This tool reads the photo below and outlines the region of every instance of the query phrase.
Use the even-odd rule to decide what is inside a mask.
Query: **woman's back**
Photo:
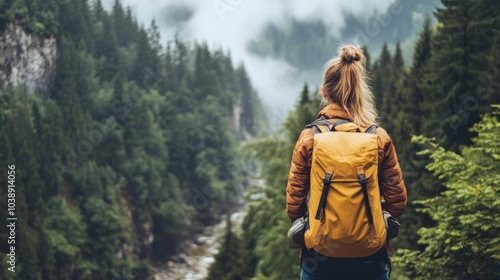
[[[321,92],[327,106],[319,112],[318,118],[323,117],[332,121],[345,120],[355,123],[362,132],[370,126],[377,124],[377,116],[373,96],[366,82],[366,75],[364,67],[364,57],[360,48],[352,46],[345,46],[339,52],[339,56],[327,63]],[[304,129],[297,142],[293,155],[287,190],[287,213],[292,220],[302,217],[306,211],[314,209],[311,205],[309,210],[305,199],[313,188],[324,188],[319,183],[310,180],[313,155],[313,142],[314,134],[313,129]],[[381,193],[386,201],[386,210],[396,217],[403,213],[406,203],[406,191],[396,152],[391,139],[384,129],[376,127],[378,178]],[[308,269],[308,261],[303,263],[302,271],[303,279],[332,279],[330,278],[320,278],[326,274],[340,273],[349,267],[348,263],[353,262],[359,268],[350,275],[352,279],[357,279],[356,272],[365,275],[361,279],[387,279],[387,269],[379,273],[380,277],[370,273],[386,265],[385,251],[374,254],[368,258],[358,258],[342,259],[319,256],[324,261],[318,262],[318,255],[309,242],[309,247],[303,250],[303,259],[312,261],[316,264]],[[367,266],[363,269],[359,265],[368,261],[377,263],[375,265]],[[324,252],[335,252],[335,248],[333,248]],[[365,278],[371,274],[374,278]]]

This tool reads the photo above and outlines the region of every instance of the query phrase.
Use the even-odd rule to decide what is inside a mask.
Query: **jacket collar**
[[[324,116],[329,119],[345,119],[353,122],[353,118],[349,115],[345,109],[344,109],[339,105],[335,103],[330,103],[319,112],[317,118]]]

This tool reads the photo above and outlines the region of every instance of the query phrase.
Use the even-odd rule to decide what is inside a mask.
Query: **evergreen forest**
[[[242,64],[235,65],[228,51],[210,48],[204,43],[189,43],[176,38],[163,43],[154,20],[148,27],[139,24],[130,11],[116,0],[111,11],[104,10],[101,1],[70,0],[57,5],[55,10],[40,0],[0,1],[2,26],[13,23],[34,34],[56,37],[58,53],[54,80],[50,91],[42,95],[35,94],[22,85],[2,90],[0,97],[0,164],[6,174],[8,165],[15,165],[16,266],[14,274],[8,270],[7,255],[10,251],[7,228],[2,226],[0,279],[151,279],[152,264],[164,260],[178,251],[180,242],[218,220],[240,202],[248,169],[239,152],[240,142],[266,132],[266,124],[262,105]],[[1,221],[7,221],[7,186],[0,190]]]
[[[0,90],[0,166],[3,182],[0,191],[0,218],[5,225],[15,214],[15,273],[10,270],[9,228],[2,225],[0,232],[0,279],[24,280],[75,279],[155,279],[155,269],[184,251],[182,244],[211,226],[225,220],[225,227],[218,239],[218,249],[206,275],[209,280],[299,279],[299,251],[287,248],[286,235],[291,223],[285,211],[285,194],[292,153],[297,139],[305,125],[314,121],[322,106],[317,93],[318,84],[304,84],[292,109],[279,127],[269,128],[265,105],[259,96],[243,63],[233,61],[229,50],[179,38],[162,38],[155,19],[146,26],[138,21],[130,8],[115,0],[110,11],[105,9],[101,0],[0,0],[0,35],[12,25],[41,38],[55,38],[57,50],[54,73],[48,92],[35,92],[24,84]],[[407,210],[398,219],[402,225],[399,236],[391,242],[394,249],[392,279],[500,279],[500,56],[500,2],[493,0],[432,1],[432,14],[417,27],[402,24],[398,30],[386,29],[376,42],[377,55],[370,55],[371,44],[364,45],[371,88],[375,96],[381,126],[387,130],[397,150],[408,193]],[[297,42],[298,48],[285,47],[292,39],[271,25],[266,29],[263,41],[253,40],[248,46],[256,55],[281,57],[308,68],[313,61],[335,49],[337,44],[334,38]],[[415,33],[408,60],[400,40],[405,40],[408,33]],[[232,223],[230,216],[236,210],[244,212],[241,223]],[[310,23],[308,27],[319,34],[326,27],[321,23]],[[414,0],[407,7],[426,11],[430,8]],[[389,40],[393,35],[398,37],[393,49],[380,39]],[[301,57],[295,54],[311,49],[317,56]],[[15,210],[10,209],[7,197],[15,197]],[[281,36],[283,45],[275,45],[276,36]],[[8,178],[9,170],[15,170],[15,179]],[[300,23],[292,22],[290,29],[300,28]],[[412,13],[406,10],[399,18],[406,18]]]

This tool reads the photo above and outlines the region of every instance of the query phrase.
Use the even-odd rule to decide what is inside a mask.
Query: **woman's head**
[[[335,103],[344,108],[353,119],[356,124],[363,127],[377,123],[377,112],[375,106],[373,94],[368,86],[365,68],[366,60],[361,49],[357,46],[347,45],[340,48],[338,52],[338,56],[333,58],[326,64],[321,92],[324,98],[327,103]]]

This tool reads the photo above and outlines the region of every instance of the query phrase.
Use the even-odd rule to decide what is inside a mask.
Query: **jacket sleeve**
[[[379,182],[382,194],[386,202],[386,209],[392,216],[397,217],[401,215],[404,211],[407,203],[407,194],[401,169],[398,161],[398,157],[394,146],[392,140],[385,130],[381,128],[377,128],[379,152]]]
[[[313,134],[312,129],[304,129],[298,139],[294,149],[292,158],[286,193],[286,210],[289,217],[293,221],[304,215],[307,209],[306,200],[309,191],[311,162],[313,143]]]

